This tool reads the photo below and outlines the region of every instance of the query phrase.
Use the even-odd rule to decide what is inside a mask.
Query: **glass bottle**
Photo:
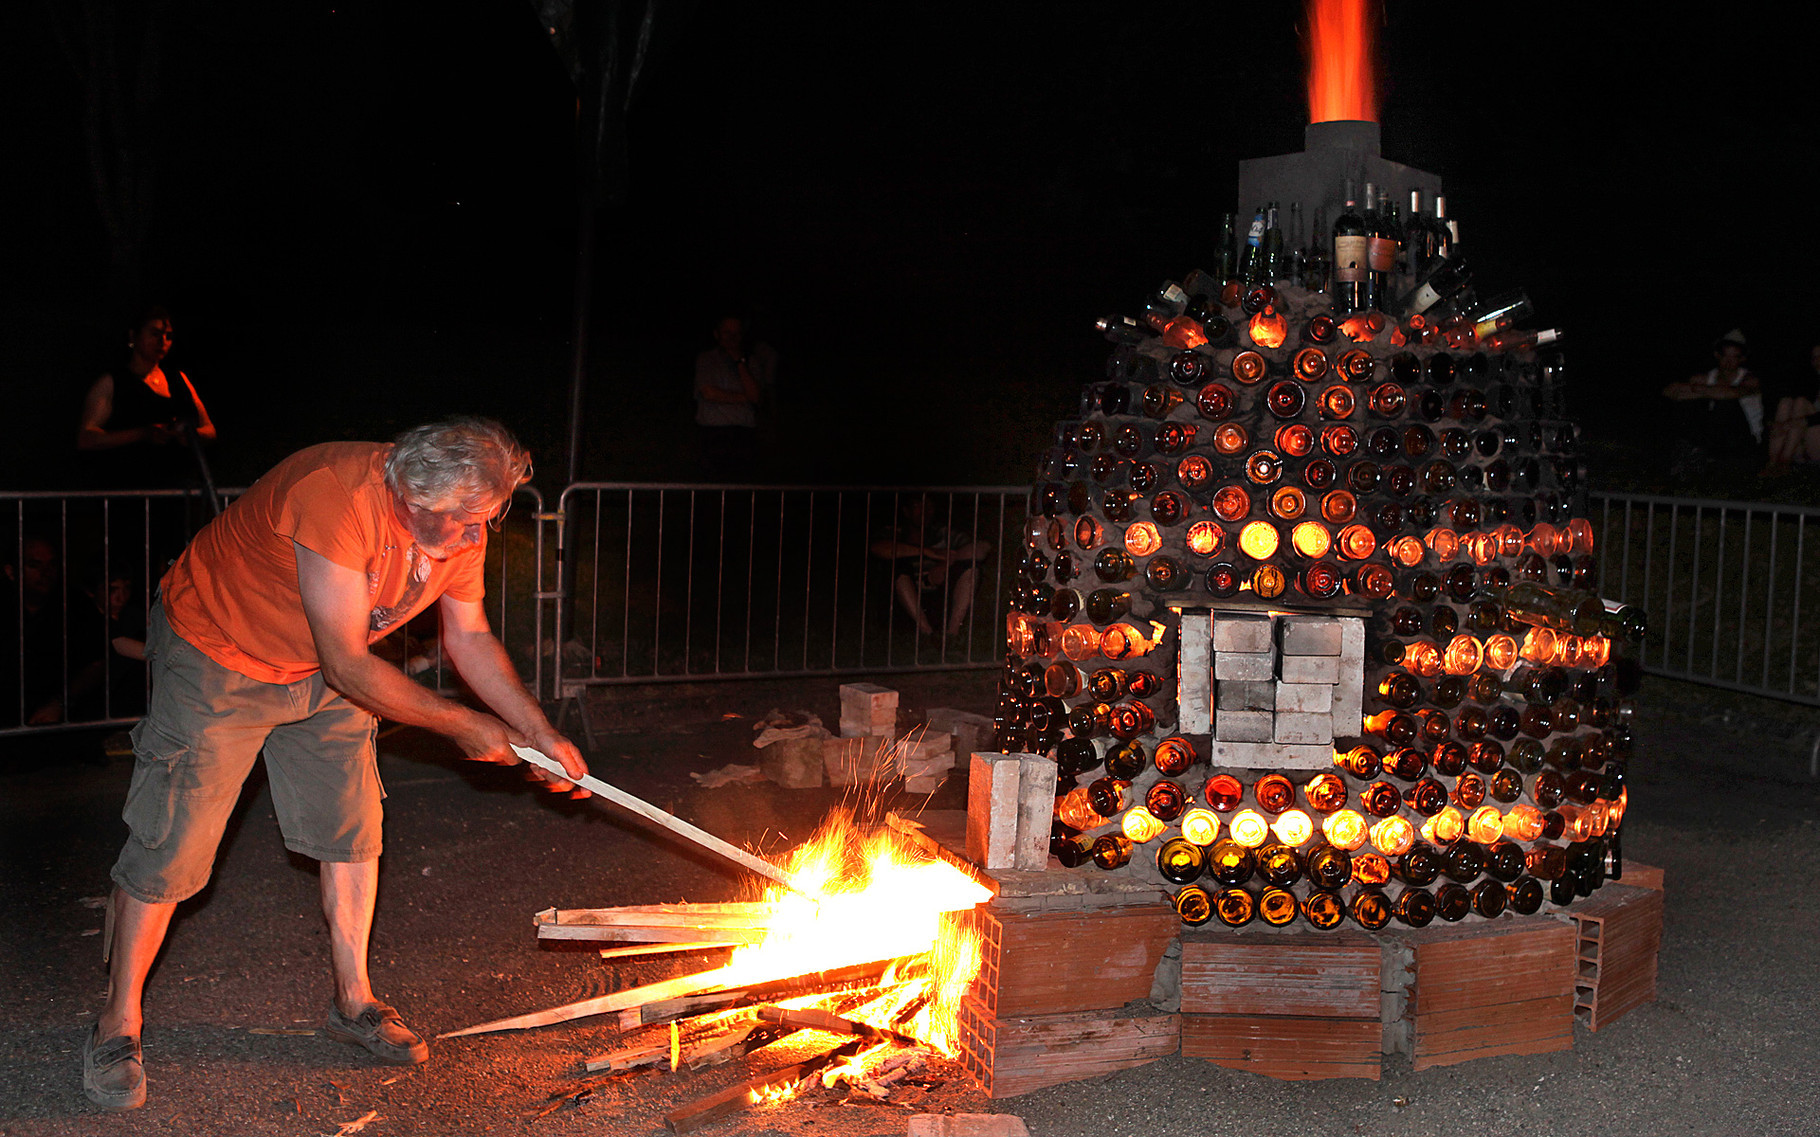
[[[1158,850],[1156,861],[1158,870],[1165,880],[1178,885],[1190,884],[1201,876],[1206,867],[1205,854],[1202,848],[1178,836],[1165,841]]]

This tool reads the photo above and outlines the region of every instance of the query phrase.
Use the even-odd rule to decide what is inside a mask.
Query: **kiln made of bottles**
[[[1078,416],[1060,424],[1038,472],[1010,615],[995,734],[999,750],[1051,755],[1060,769],[1053,850],[1067,871],[1133,873],[1169,889],[1184,922],[1375,928],[1564,908],[1618,874],[1631,715],[1617,680],[1641,616],[1600,597],[1574,426],[1563,416],[1561,356],[1502,328],[1458,318],[1417,329],[1394,313],[1336,311],[1330,296],[1287,282],[1238,282],[1196,272],[1152,297],[1146,319],[1102,321],[1113,344],[1103,377],[1083,387]],[[1260,200],[1269,195],[1271,164],[1304,175],[1305,155],[1243,164]],[[1439,187],[1439,180],[1363,153],[1334,160],[1363,175],[1382,165]]]

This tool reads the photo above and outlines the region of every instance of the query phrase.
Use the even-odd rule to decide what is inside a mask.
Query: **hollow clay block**
[[[1020,870],[1039,871],[1047,867],[1049,841],[1051,832],[1058,776],[1057,764],[1049,758],[1037,755],[1020,755],[1020,772],[1018,786],[1018,825],[1014,854],[1013,867]]]
[[[1014,867],[1019,808],[1018,788],[1022,756],[982,752],[972,755],[969,774],[966,849],[969,860],[987,869]]]

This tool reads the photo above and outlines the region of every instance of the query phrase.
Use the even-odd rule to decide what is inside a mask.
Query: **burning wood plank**
[[[732,1061],[791,1034],[802,1028],[782,1023],[756,1021],[750,1017],[731,1021],[730,1028],[696,1040],[680,1048],[678,1062],[680,1066],[695,1070]],[[585,1059],[584,1067],[588,1072],[621,1071],[650,1066],[660,1066],[671,1062],[672,1042],[667,1037],[663,1040],[629,1045]]]
[[[768,1091],[785,1091],[834,1062],[856,1053],[868,1044],[863,1040],[855,1039],[820,1055],[768,1073],[758,1075],[735,1084],[720,1092],[687,1104],[665,1116],[664,1123],[675,1134],[687,1133],[710,1122],[743,1110],[764,1099]]]
[[[619,1012],[619,1025],[622,1030],[631,1030],[745,1004],[773,1000],[796,993],[819,992],[830,994],[874,990],[887,965],[881,961],[854,967],[788,978],[776,982],[706,994],[659,1001]]]
[[[640,1007],[644,1005],[721,989],[746,988],[789,980],[801,980],[803,973],[785,969],[781,963],[778,970],[769,973],[755,972],[753,968],[729,966],[684,976],[527,1014],[486,1022],[439,1035],[438,1040],[503,1030],[524,1029]],[[882,968],[887,960],[869,961]]]
[[[653,942],[709,942],[729,944],[762,942],[771,910],[766,904],[744,904],[662,905],[588,909],[544,909],[533,918],[539,939]]]
[[[736,945],[715,941],[700,941],[696,942],[672,942],[642,943],[598,950],[601,959],[623,958],[659,954],[701,951],[732,947]]]

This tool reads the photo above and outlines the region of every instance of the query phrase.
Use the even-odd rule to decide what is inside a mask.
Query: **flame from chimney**
[[[1309,35],[1308,94],[1311,123],[1341,120],[1378,121],[1372,55],[1372,28],[1368,0],[1307,0]]]

